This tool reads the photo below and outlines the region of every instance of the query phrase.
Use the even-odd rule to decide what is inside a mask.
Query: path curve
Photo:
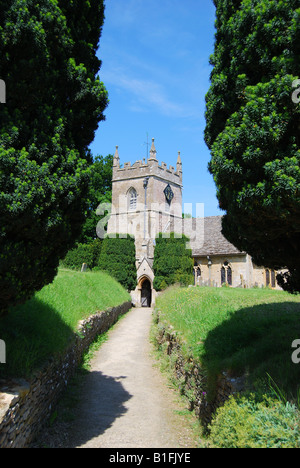
[[[149,336],[152,317],[152,308],[133,308],[116,325],[109,333],[109,338],[96,353],[91,362],[91,370],[84,378],[81,388],[81,395],[80,402],[75,409],[75,420],[63,429],[67,434],[60,446],[74,448],[194,448],[195,444],[189,428],[183,421],[177,410],[181,409],[175,394],[167,385],[166,379],[155,366],[155,362],[151,355],[151,347]],[[51,441],[44,440],[45,445],[51,446]]]

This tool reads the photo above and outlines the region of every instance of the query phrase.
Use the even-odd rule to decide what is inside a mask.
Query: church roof
[[[195,256],[222,255],[235,255],[244,253],[239,250],[226,239],[221,232],[222,228],[222,216],[215,216],[211,217],[207,217],[198,219],[183,219],[184,229],[183,231],[186,236],[190,238],[190,243],[192,250],[192,255]]]

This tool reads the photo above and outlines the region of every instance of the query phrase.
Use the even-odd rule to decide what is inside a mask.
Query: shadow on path
[[[99,371],[92,371],[84,375],[80,383],[75,384],[75,389],[67,389],[65,397],[66,400],[72,399],[71,391],[75,391],[76,395],[73,399],[72,414],[71,421],[66,422],[64,417],[60,416],[61,408],[58,408],[59,419],[42,431],[43,436],[38,439],[34,444],[35,447],[57,448],[75,448],[80,446],[93,439],[98,437],[113,425],[114,421],[123,416],[127,411],[125,403],[133,396],[123,388],[122,381],[127,377],[121,376],[113,378],[104,374]],[[59,406],[66,404],[61,402]],[[66,411],[64,406],[62,411]]]
[[[152,317],[152,309],[135,308],[128,313],[109,334],[109,338],[94,355],[90,362],[90,371],[77,374],[73,384],[69,384],[66,394],[57,410],[58,418],[51,427],[42,431],[42,437],[35,446],[54,448],[127,448],[168,447],[172,448],[186,446],[194,443],[189,436],[189,430],[184,427],[181,417],[174,412],[178,407],[158,370],[153,365],[149,335]],[[65,406],[71,413],[67,423]]]

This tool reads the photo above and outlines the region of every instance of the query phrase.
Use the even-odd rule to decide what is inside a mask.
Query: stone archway
[[[141,306],[144,307],[151,307],[152,301],[152,286],[150,281],[148,278],[144,278],[141,284]]]
[[[137,307],[154,307],[157,293],[153,287],[154,274],[147,260],[144,258],[143,262],[139,267],[137,271],[137,285],[135,290],[131,292],[132,303]]]

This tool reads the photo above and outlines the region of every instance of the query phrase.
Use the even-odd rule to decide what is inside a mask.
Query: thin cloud
[[[163,115],[170,117],[178,116],[183,117],[188,117],[192,116],[196,113],[187,106],[185,106],[174,101],[168,97],[166,89],[163,85],[153,81],[145,79],[133,78],[120,70],[121,69],[112,71],[107,73],[102,77],[106,84],[110,84],[123,91],[126,91],[131,98],[129,105],[132,110],[136,109],[138,112],[155,109],[155,111]]]

